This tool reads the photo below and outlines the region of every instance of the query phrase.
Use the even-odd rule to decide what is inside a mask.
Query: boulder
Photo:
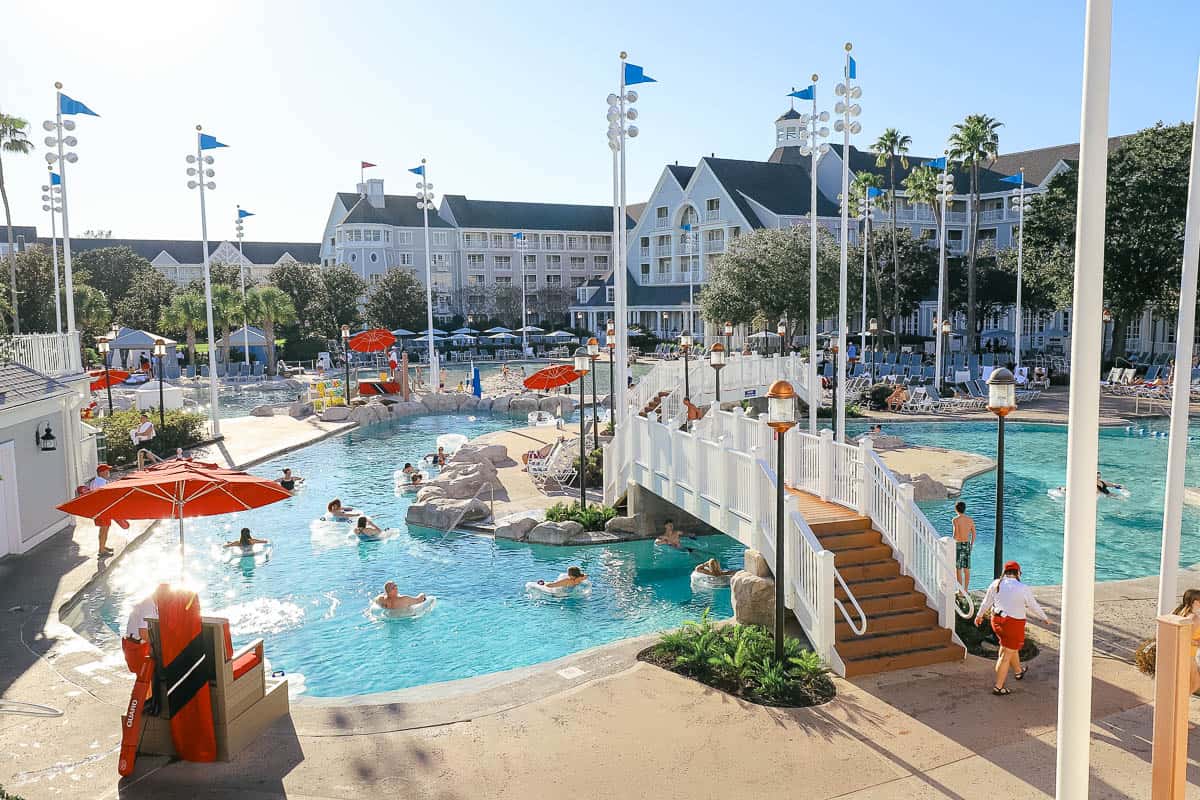
[[[294,418],[301,419],[311,416],[315,413],[314,408],[312,403],[308,401],[299,400],[291,403],[288,407],[287,413]]]
[[[731,597],[735,620],[739,624],[759,625],[771,629],[774,624],[775,608],[775,583],[773,579],[755,576],[745,571],[739,571],[731,579]]]
[[[345,406],[330,406],[323,411],[321,415],[321,421],[326,421],[339,422],[348,420],[351,413],[351,409]]]
[[[538,524],[538,520],[530,517],[521,517],[501,523],[496,526],[494,534],[496,538],[518,541],[524,541],[531,530]]]
[[[448,464],[469,463],[477,463],[484,461],[496,464],[508,461],[508,455],[507,448],[500,444],[465,444],[450,458]]]
[[[525,537],[525,541],[536,544],[557,545],[565,545],[571,543],[576,537],[583,535],[583,526],[579,523],[573,521],[555,522],[545,521],[534,526]]]
[[[427,413],[427,409],[425,405],[419,401],[415,400],[405,401],[394,403],[391,407],[390,405],[392,417],[405,417]]]
[[[448,464],[434,480],[430,481],[429,488],[438,488],[444,491],[444,497],[462,499],[478,496],[488,497],[486,486],[499,487],[495,465],[488,461],[470,463]]]
[[[466,394],[464,395],[458,395],[458,410],[462,411],[473,410],[477,409],[479,405],[479,399],[472,394]]]
[[[554,413],[558,411],[560,407],[559,397],[555,396],[546,396],[548,397],[543,397],[538,400],[538,409],[542,411],[547,411],[551,413]]]
[[[944,500],[957,494],[951,491],[943,484],[927,474],[923,473],[913,476],[897,472],[896,477],[899,482],[912,484],[914,494],[914,501],[923,502],[935,500]]]
[[[261,405],[253,408],[250,413],[251,416],[260,417],[270,417],[275,415],[273,406],[269,405]]]
[[[477,409],[480,411],[491,411],[493,406],[494,398],[483,397],[485,398],[478,398],[478,402]]]
[[[640,535],[640,521],[638,517],[628,516],[616,516],[606,522],[605,529],[608,532],[621,535],[634,536]]]
[[[406,523],[439,530],[446,530],[463,523],[485,521],[490,515],[489,505],[479,499],[456,499],[440,497],[425,502],[417,501],[410,506],[406,515]]]
[[[421,396],[420,401],[429,412],[438,413],[453,411],[457,409],[457,401],[454,395],[445,393],[434,393]]]
[[[508,412],[510,408],[510,404],[513,396],[505,394],[491,399],[491,410],[495,413],[501,413]]]
[[[516,396],[512,398],[508,405],[508,411],[515,414],[526,413],[539,410],[539,399],[536,395],[528,394]]]
[[[765,559],[760,552],[751,548],[744,550],[744,571],[756,577],[765,578],[769,578],[774,577]]]

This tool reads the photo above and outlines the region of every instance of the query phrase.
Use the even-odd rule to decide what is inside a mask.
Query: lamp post
[[[861,106],[853,101],[861,97],[861,87],[850,85],[856,76],[855,62],[851,56],[852,44],[847,42],[844,47],[845,52],[844,81],[836,86],[835,93],[840,99],[835,105],[835,112],[842,117],[835,122],[835,130],[843,134],[840,245],[839,308],[838,326],[837,379],[836,437],[839,442],[845,442],[846,412],[845,396],[846,370],[847,291],[848,271],[849,205],[849,156],[851,135],[861,132],[861,124],[854,119],[861,114]]]
[[[188,176],[198,178],[187,182],[188,189],[199,189],[202,242],[202,253],[205,288],[206,314],[209,369],[209,402],[213,435],[220,435],[219,421],[218,378],[215,357],[216,353],[212,299],[210,263],[207,233],[205,190],[215,190],[216,184],[210,180],[216,174],[211,167],[215,159],[210,155],[205,156],[203,151],[227,146],[210,135],[203,133],[201,126],[196,125],[197,143],[196,153],[186,156]],[[68,295],[71,290],[68,271]],[[66,234],[65,213],[64,214],[64,238]]]
[[[581,508],[586,508],[586,468],[589,456],[586,452],[585,415],[583,411],[584,401],[584,379],[591,368],[591,359],[586,348],[578,347],[574,354],[574,365],[575,371],[579,377],[580,388],[579,392],[580,424],[580,467],[579,471],[580,489],[580,502]]]
[[[420,176],[421,180],[416,183],[416,191],[417,207],[423,212],[423,221],[426,268],[427,327],[429,331],[428,358],[431,382],[439,386],[441,374],[433,334],[432,254],[429,227],[429,211],[433,206],[434,195],[432,191],[434,187],[428,180],[427,163],[426,159],[422,157],[420,166],[409,170],[411,172]]]
[[[787,326],[785,320],[780,320],[777,325],[777,334],[779,338],[779,354],[781,358],[784,354],[784,343],[787,333]]]
[[[593,437],[593,442],[595,450],[599,448],[598,435],[598,420],[595,361],[599,358],[600,347],[598,341],[595,336],[588,338],[587,347],[588,355],[591,363],[592,395]]]
[[[97,338],[97,348],[102,358],[104,369],[109,415],[111,416],[113,412],[113,404],[109,374],[109,358],[110,346],[107,338],[102,336]]]
[[[685,392],[684,399],[690,402],[689,363],[689,352],[693,343],[693,338],[690,331],[685,331],[680,334],[679,341],[680,348],[682,352],[684,364],[684,386]]]
[[[55,333],[62,333],[61,293],[59,283],[59,272],[57,252],[57,221],[56,214],[61,213],[61,185],[59,176],[54,173],[52,166],[47,166],[50,176],[50,184],[42,186],[43,210],[49,212],[51,221],[52,238],[51,245],[52,257],[54,296],[56,326]],[[14,320],[16,319],[14,305]]]
[[[950,349],[951,342],[950,337],[952,329],[951,324],[949,319],[943,319],[941,322],[941,335],[944,340],[945,350],[948,353]],[[940,386],[939,388],[939,394],[940,392]]]
[[[165,430],[164,376],[164,360],[166,353],[165,341],[160,338],[155,340],[153,347],[153,354],[158,363],[158,371],[157,380],[159,387],[160,403],[159,407],[160,415],[160,430]]]
[[[715,397],[718,404],[721,402],[720,381],[720,371],[726,366],[726,348],[719,341],[710,348],[709,357],[709,363],[715,373]]]
[[[732,321],[724,321],[723,332],[726,339],[725,346],[728,350],[732,348],[732,344],[733,326]]]
[[[615,325],[614,320],[609,319],[606,328],[606,346],[608,350],[610,369],[610,392],[609,396],[610,418],[615,436],[616,424],[615,408],[617,393],[617,388],[615,382],[615,354],[616,342]]]
[[[350,353],[349,348],[350,328],[348,324],[343,324],[340,329],[344,355],[345,367],[345,400],[348,407],[351,398],[350,377]],[[432,347],[432,339],[433,335],[431,329],[429,334]],[[431,379],[436,380],[436,376],[431,374]]]
[[[1111,310],[1108,308],[1104,308],[1102,313],[1101,340],[1101,351],[1102,359],[1105,349],[1105,343],[1109,335],[1108,326],[1113,322],[1113,316]]]
[[[879,327],[877,318],[870,318],[868,328],[872,347],[873,355],[876,349],[877,336]],[[869,368],[870,383],[874,386],[874,372],[875,358],[873,357],[869,364]]]
[[[784,651],[785,587],[785,563],[786,559],[784,502],[785,498],[784,472],[785,456],[785,434],[796,424],[795,405],[795,391],[791,384],[784,380],[776,380],[767,391],[768,405],[768,425],[774,429],[778,445],[776,471],[775,592],[775,657],[777,662],[782,663]]]
[[[1003,517],[1005,444],[1004,439],[1005,417],[1017,407],[1015,378],[1007,368],[1000,367],[992,372],[987,382],[989,388],[988,409],[998,417],[996,505],[995,518],[994,578],[999,578],[1003,573]]]
[[[253,216],[252,212],[243,211],[238,204],[235,222],[236,237],[238,241],[239,257],[239,276],[243,315],[243,339],[244,359],[246,366],[250,367],[250,357],[248,339],[248,321],[246,313],[246,295],[244,255],[243,248],[244,226],[243,220],[249,216]]]
[[[954,192],[954,178],[949,171],[949,159],[947,154],[941,158],[942,173],[937,177],[937,195],[941,208],[939,232],[939,265],[937,299],[937,318],[942,321],[944,330],[948,331],[949,326],[945,306],[946,258],[947,222],[947,211]],[[944,360],[948,353],[943,353],[942,340],[939,336],[935,344],[935,388],[940,392],[942,378],[945,371]]]
[[[1026,194],[1025,189],[1024,170],[1022,166],[1019,173],[1019,188],[1014,192],[1012,200],[1012,209],[1018,216],[1017,281],[1015,311],[1015,338],[1016,342],[1015,367],[1019,375],[1021,364],[1021,343],[1023,330],[1022,309],[1023,274],[1023,239],[1024,219],[1031,206],[1031,197]]]
[[[661,338],[668,338],[669,332],[669,312],[664,311],[662,314],[662,328],[661,332],[665,335]]]

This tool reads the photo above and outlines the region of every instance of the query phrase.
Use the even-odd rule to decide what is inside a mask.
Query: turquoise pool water
[[[394,495],[392,471],[428,452],[439,434],[455,431],[472,437],[512,425],[506,417],[449,415],[412,418],[349,433],[252,468],[255,474],[275,477],[285,465],[307,480],[294,497],[269,507],[226,517],[187,520],[186,574],[200,594],[203,611],[230,617],[236,646],[262,636],[271,667],[303,675],[307,692],[318,697],[363,694],[473,676],[540,662],[618,639],[676,626],[711,607],[715,618],[730,616],[729,589],[693,592],[689,579],[693,565],[716,554],[725,563],[740,564],[742,545],[724,536],[704,538],[692,545],[707,552],[690,554],[644,542],[576,548],[528,546],[475,535],[406,527],[404,519],[411,495]],[[148,593],[160,578],[174,579],[179,571],[177,525],[167,523],[124,559],[83,598],[84,614],[112,644],[132,602]],[[380,620],[368,612],[369,604],[387,580],[395,580],[403,593],[427,592],[438,597],[434,609],[421,618]],[[333,496],[367,511],[381,526],[398,529],[384,541],[359,542],[346,525],[313,524]],[[558,600],[528,595],[525,581],[554,578],[572,564],[582,566],[593,586],[590,597]],[[273,543],[269,560],[226,562],[219,547],[243,526]]]
[[[1122,428],[1104,428],[1100,434],[1099,465],[1105,479],[1128,486],[1132,496],[1126,499],[1102,497],[1098,499],[1096,580],[1114,580],[1158,574],[1159,568],[1167,440],[1151,434],[1166,431],[1166,421],[1153,424],[1138,424],[1130,432]],[[1050,498],[1046,492],[1063,484],[1065,478],[1067,439],[1065,426],[1010,423],[1006,427],[1006,465],[1004,519],[1004,555],[1021,562],[1026,581],[1037,584],[1061,584],[1064,502]],[[910,443],[967,451],[996,458],[996,423],[991,421],[976,423],[919,423],[884,425],[884,432],[900,436]],[[966,482],[962,496],[977,524],[978,540],[973,553],[972,588],[984,587],[991,580],[994,548],[996,475],[994,471]],[[1184,505],[1181,564],[1200,563],[1200,515],[1195,507]],[[920,503],[932,523],[945,535],[950,535],[954,500]],[[1200,461],[1193,457],[1187,463],[1186,485],[1200,485]],[[849,434],[862,433],[866,426],[848,426]]]

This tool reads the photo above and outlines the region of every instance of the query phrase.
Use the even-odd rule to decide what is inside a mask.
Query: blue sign
[[[744,398],[753,398],[757,396],[757,389],[748,389],[744,391]]]

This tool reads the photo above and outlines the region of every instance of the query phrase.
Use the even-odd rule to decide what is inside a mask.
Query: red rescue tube
[[[209,686],[214,670],[210,655],[203,646],[201,613],[198,597],[190,590],[160,586],[155,594],[159,617],[159,637],[162,660],[162,673],[165,679],[166,705],[172,712],[170,722],[174,747],[178,756],[183,760],[199,762],[216,761],[216,745]]]
[[[143,717],[145,702],[149,698],[155,663],[148,653],[143,652],[143,658],[136,671],[137,678],[132,692],[127,712],[122,721],[122,740],[118,765],[118,771],[121,776],[129,776],[134,770],[137,753],[144,725]],[[125,656],[130,660],[130,653]]]

